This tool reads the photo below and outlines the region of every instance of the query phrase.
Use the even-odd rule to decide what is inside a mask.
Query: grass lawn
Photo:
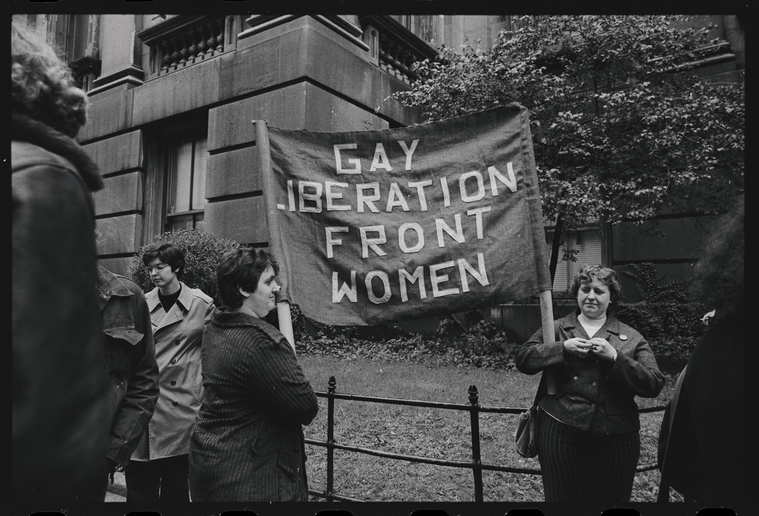
[[[329,376],[336,377],[336,393],[453,403],[467,405],[469,385],[478,387],[480,406],[526,408],[532,402],[539,378],[514,371],[481,369],[466,367],[431,367],[409,362],[387,362],[362,359],[351,360],[328,356],[299,355],[299,360],[314,389],[326,393]],[[335,439],[337,443],[403,454],[459,461],[471,461],[471,433],[469,412],[463,411],[401,406],[345,400],[335,400]],[[335,450],[334,494],[369,501],[474,501],[474,483],[472,471],[468,469],[413,463],[340,450]],[[539,469],[538,459],[523,459],[515,451],[512,438],[517,416],[510,414],[480,414],[481,459],[482,463]],[[543,494],[540,476],[483,471],[484,501],[543,501]],[[641,415],[641,465],[656,462],[656,448],[662,412]],[[307,469],[310,489],[322,491],[326,488],[326,448],[307,444]],[[635,503],[655,501],[660,474],[655,470],[636,475],[632,499]],[[307,439],[327,441],[327,400],[319,397],[320,411],[315,420],[304,431]],[[663,405],[669,398],[675,382],[669,380],[657,399],[637,399],[641,407]],[[311,496],[312,501],[324,500]]]

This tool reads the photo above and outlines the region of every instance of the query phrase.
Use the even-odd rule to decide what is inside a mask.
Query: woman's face
[[[276,306],[275,293],[279,291],[281,287],[276,283],[274,269],[269,265],[265,271],[261,274],[255,291],[250,294],[245,303],[258,317],[263,318]]]
[[[162,262],[159,257],[147,262],[146,269],[151,280],[158,288],[163,290],[170,289],[175,286],[178,287],[178,280],[177,275],[170,265]]]
[[[596,278],[589,282],[582,282],[578,291],[577,299],[578,305],[583,315],[590,319],[598,319],[604,317],[610,302],[611,295],[608,286]]]

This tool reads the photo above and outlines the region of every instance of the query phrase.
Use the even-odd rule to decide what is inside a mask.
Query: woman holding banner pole
[[[555,377],[556,393],[544,395],[539,402],[539,423],[536,437],[546,502],[596,502],[607,507],[629,501],[636,467],[640,453],[639,419],[635,396],[656,397],[664,386],[664,379],[649,345],[637,331],[617,320],[607,309],[620,295],[620,284],[615,270],[597,265],[585,265],[573,281],[572,292],[578,302],[578,309],[564,318],[554,322],[555,342],[544,343],[542,329],[537,332],[517,350],[515,361],[518,369],[527,374],[535,374],[550,368]]]
[[[204,397],[191,434],[190,455],[190,488],[193,501],[306,501],[308,493],[305,466],[305,444],[301,425],[309,425],[318,412],[317,398],[297,361],[293,350],[285,335],[262,319],[275,307],[275,293],[280,290],[276,280],[279,265],[261,249],[238,248],[225,253],[217,267],[217,279],[220,296],[225,306],[218,309],[204,335],[202,358]]]

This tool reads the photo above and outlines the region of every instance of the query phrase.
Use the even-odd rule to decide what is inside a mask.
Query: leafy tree
[[[743,192],[744,106],[744,82],[717,83],[689,73],[695,61],[718,49],[717,41],[708,39],[709,27],[687,27],[688,16],[630,16],[580,15],[521,17],[521,29],[500,32],[495,44],[487,51],[466,47],[461,53],[443,47],[438,60],[419,63],[416,69],[421,77],[408,91],[395,94],[405,105],[421,108],[431,122],[516,102],[529,109],[535,155],[546,220],[556,221],[551,260],[551,276],[555,274],[562,231],[595,222],[649,221],[666,210],[712,213],[724,211],[732,195]]]

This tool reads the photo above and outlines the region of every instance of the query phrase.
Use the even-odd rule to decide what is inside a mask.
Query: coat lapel
[[[606,333],[602,336],[611,343],[611,336],[618,336],[620,332],[619,325],[619,321],[612,315],[608,313],[606,323],[602,329]],[[613,344],[611,345],[616,348]]]
[[[163,328],[183,320],[185,315],[191,305],[193,295],[189,288],[184,284],[180,282],[182,290],[177,301],[167,313],[163,309],[158,296],[158,287],[146,294],[146,298],[151,316],[151,321],[154,326],[154,333]]]
[[[184,317],[183,311],[180,308],[176,302],[169,311],[167,314],[164,310],[162,306],[158,309],[158,313],[162,312],[164,313],[163,317],[159,321],[155,331],[157,331],[165,327],[173,324],[182,320]]]

